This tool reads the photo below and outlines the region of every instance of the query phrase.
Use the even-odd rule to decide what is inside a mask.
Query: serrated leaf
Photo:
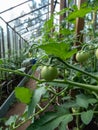
[[[60,58],[65,60],[65,59],[69,58],[74,54],[75,54],[77,50],[76,49],[71,51],[69,51],[69,44],[63,43],[50,43],[48,44],[40,45],[39,48],[43,49],[47,54],[52,55],[57,57],[61,57]]]
[[[76,96],[76,101],[78,105],[82,107],[87,108],[89,104],[93,104],[98,102],[97,99],[93,98],[91,95],[87,95],[81,94]]]
[[[33,112],[36,106],[39,102],[41,98],[42,95],[46,93],[47,90],[46,87],[39,87],[41,88],[37,88],[33,93],[33,94],[30,104],[29,102],[28,111],[28,116],[30,116]]]
[[[67,53],[69,49],[69,45],[64,43],[59,43],[61,44],[55,43],[48,43],[50,44],[41,45],[38,47],[44,50],[47,54],[53,55],[59,57],[63,59],[65,59],[66,53],[66,51]]]
[[[60,123],[64,122],[65,125],[71,121],[72,121],[73,118],[72,115],[68,114],[63,115],[65,114],[60,115],[62,114],[58,115],[57,113],[52,113],[50,114],[48,113],[44,115],[44,119],[43,117],[38,120],[37,120],[26,129],[29,130],[33,130],[31,129],[36,130],[53,130],[59,126],[60,124]]]
[[[81,94],[76,96],[76,101],[79,106],[84,108],[88,108],[88,104],[89,104],[87,100],[85,99],[87,99],[85,95]]]
[[[91,110],[87,110],[89,111],[83,112],[81,114],[81,119],[83,123],[87,125],[88,124],[89,124],[93,117],[93,111]]]
[[[30,89],[29,88],[21,87],[16,87],[15,90],[15,94],[16,98],[17,98],[22,102],[28,104],[30,102],[32,95],[32,93]]]
[[[89,104],[93,104],[97,102],[98,102],[97,99],[93,98],[89,98],[88,100]]]

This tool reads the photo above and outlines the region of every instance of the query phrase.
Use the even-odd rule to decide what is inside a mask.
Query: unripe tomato
[[[98,49],[96,49],[95,54],[95,55],[98,60]]]
[[[41,71],[41,78],[45,79],[47,81],[51,81],[55,79],[56,77],[57,79],[58,72],[56,67],[48,66],[44,66]]]
[[[85,51],[79,51],[76,55],[76,60],[79,62],[85,62],[89,57],[89,53]]]

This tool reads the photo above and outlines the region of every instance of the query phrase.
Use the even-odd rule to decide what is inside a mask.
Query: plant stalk
[[[72,81],[65,79],[67,80],[54,80],[49,82],[48,80],[48,82],[44,80],[43,80],[39,83],[43,83],[47,82],[48,84],[51,83],[55,83],[68,84],[73,85],[70,87],[76,87],[77,85],[77,87],[89,90],[93,91],[98,92],[98,86],[97,86],[86,84],[81,83]]]
[[[10,72],[14,73],[18,75],[25,76],[29,78],[31,78],[37,81],[41,81],[32,75],[27,74],[19,71],[18,70],[14,70],[3,68],[0,67],[0,71]]]
[[[30,120],[34,117],[46,110],[49,106],[54,100],[56,97],[55,95],[48,103],[46,106],[37,112],[33,114],[27,119],[20,123],[11,130],[16,130],[18,128],[22,125],[26,123],[26,122]]]
[[[74,65],[69,64],[61,59],[60,58],[56,58],[68,67],[75,70],[80,72],[84,74],[93,78],[98,81],[98,76],[96,76],[81,69],[76,68]]]

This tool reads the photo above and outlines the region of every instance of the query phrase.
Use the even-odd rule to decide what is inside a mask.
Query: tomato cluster
[[[51,81],[55,79],[56,79],[59,74],[59,73],[56,67],[50,65],[48,66],[43,66],[41,70],[41,74],[40,72],[41,76],[41,78],[46,80],[47,81]],[[98,60],[98,49],[96,49],[96,52],[95,49],[89,48],[88,52],[87,50],[83,50],[83,49],[77,52],[76,55],[76,60],[81,63],[83,63],[88,60],[90,56],[92,53],[92,51],[94,55],[94,51],[95,51],[95,55]],[[69,75],[69,71],[65,69],[64,73],[64,77],[67,77]]]

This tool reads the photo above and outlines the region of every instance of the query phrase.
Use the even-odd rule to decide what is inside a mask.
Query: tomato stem
[[[79,68],[77,68],[73,65],[69,64],[61,59],[60,58],[56,58],[68,67],[75,70],[80,72],[93,78],[97,80],[98,82],[98,77],[94,75],[83,70]]]
[[[84,88],[85,89],[94,91],[98,92],[98,86],[91,85],[87,84],[80,83],[67,80],[64,82],[68,84],[75,85],[72,87],[77,86],[81,88]]]
[[[31,78],[37,81],[41,81],[32,75],[27,74],[19,71],[18,70],[14,70],[3,68],[0,67],[0,71],[10,72],[14,73],[18,75],[25,76],[29,78]]]
[[[47,103],[49,104],[46,104],[46,106],[37,112],[33,114],[28,118],[25,120],[21,122],[16,126],[11,130],[16,130],[18,128],[22,125],[26,123],[26,122],[30,120],[34,117],[38,115],[47,109],[54,100],[55,100],[56,96],[51,97],[53,98]]]
[[[48,82],[50,81],[47,82],[48,84],[51,83],[57,83],[64,84],[68,84],[73,85],[70,87],[75,87],[76,86],[84,89],[91,90],[97,92],[98,92],[98,86],[97,86],[86,84],[81,83],[68,80],[57,80],[59,79],[55,80]],[[44,83],[47,81],[43,80],[45,81],[41,81],[40,83]]]

